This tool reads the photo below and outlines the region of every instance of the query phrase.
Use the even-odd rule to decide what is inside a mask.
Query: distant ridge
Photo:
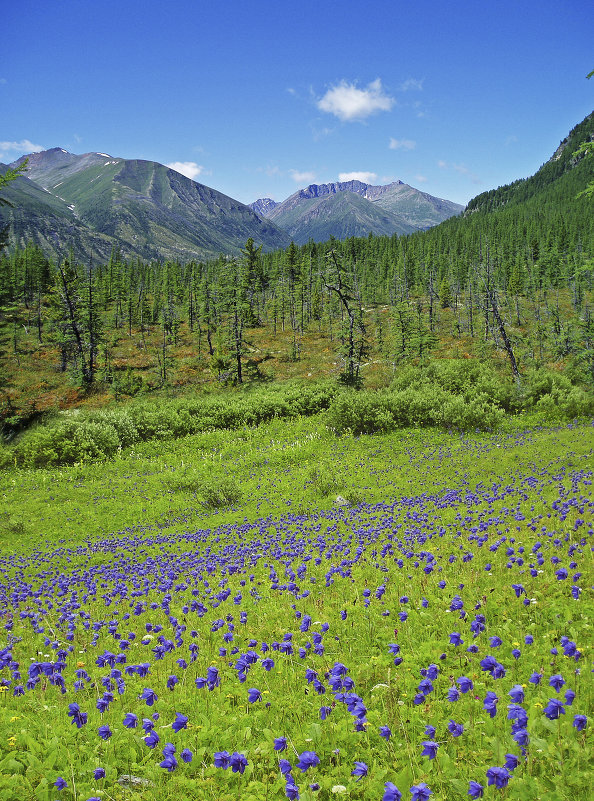
[[[261,216],[274,222],[288,233],[297,244],[303,244],[310,240],[325,241],[331,236],[340,239],[350,236],[365,236],[370,232],[380,235],[404,234],[426,229],[462,212],[465,207],[454,202],[434,197],[399,181],[377,186],[356,180],[323,184],[312,184],[296,192],[280,204],[267,198],[258,200],[249,205]]]
[[[28,240],[39,244],[48,256],[58,257],[73,249],[78,258],[96,257],[105,258],[117,246],[124,257],[139,257],[146,260],[202,260],[224,254],[237,254],[250,236],[267,251],[286,246],[290,241],[288,236],[273,223],[257,215],[247,206],[215,190],[196,182],[157,162],[114,157],[104,153],[73,154],[59,147],[29,155],[26,177],[19,178],[8,187],[5,196],[14,206],[0,208],[0,225],[9,223],[11,227],[10,243],[22,245]],[[16,166],[24,161],[24,157],[9,166]]]

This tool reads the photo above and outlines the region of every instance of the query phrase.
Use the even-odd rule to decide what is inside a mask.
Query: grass
[[[586,539],[592,534],[592,476],[594,429],[590,424],[526,428],[526,418],[511,420],[499,434],[454,434],[432,429],[409,429],[379,436],[334,437],[319,416],[271,421],[256,428],[210,432],[171,441],[140,443],[108,462],[0,473],[0,612],[5,622],[0,641],[0,799],[205,799],[254,801],[291,797],[292,787],[279,770],[279,758],[287,758],[301,800],[382,799],[389,781],[412,801],[409,788],[430,787],[432,801],[467,799],[470,780],[485,785],[485,797],[566,801],[587,794],[590,730],[573,727],[574,716],[590,714],[591,686],[583,658],[591,633],[585,594],[592,575]],[[524,684],[527,746],[523,755],[506,714],[511,689]],[[26,683],[33,665],[53,665],[62,653],[65,692],[45,674],[20,696],[13,688]],[[520,761],[508,773],[509,789],[487,786],[487,770],[507,764],[509,753]],[[331,685],[341,671],[344,664],[358,702],[351,708]],[[245,773],[214,766],[214,753],[245,754]],[[417,700],[422,673],[431,663],[439,668],[433,691]],[[463,674],[474,682],[474,690],[450,702],[447,692]],[[156,712],[157,748],[148,748],[140,724]],[[561,699],[564,712],[558,720],[543,715],[550,698]],[[160,767],[166,742],[175,745],[176,769]],[[479,665],[490,654],[506,673],[497,679]],[[482,705],[488,691],[499,696],[499,711],[492,719]],[[315,752],[321,763],[303,772],[297,765],[303,752]],[[253,653],[256,658],[242,681],[238,658]],[[197,687],[215,666],[220,685]],[[151,708],[139,697],[147,686],[159,696]],[[438,742],[435,760],[422,755],[427,740]],[[484,614],[485,630],[475,638],[470,624]],[[95,704],[111,688],[112,699],[101,714]],[[448,732],[450,719],[464,727],[460,738]],[[125,668],[149,662],[147,677]],[[565,683],[558,693],[548,681],[560,673]],[[135,729],[122,725],[128,712],[138,716]],[[287,752],[274,751],[277,737],[287,737]],[[356,761],[366,764],[367,776],[352,775]],[[179,714],[188,718],[185,729],[171,729]],[[105,741],[96,732],[106,724],[114,735]],[[73,702],[87,718],[78,729]],[[460,632],[464,646],[450,643],[451,632]],[[379,737],[379,726],[390,726],[391,739]],[[251,687],[260,691],[262,700],[248,701]],[[527,680],[535,671],[543,675],[538,686]],[[571,706],[563,700],[568,688],[576,694]],[[191,763],[181,760],[183,748],[193,751]],[[60,776],[68,786],[59,792],[53,784]],[[465,618],[451,604],[460,597]],[[105,778],[93,779],[95,768],[105,769]]]

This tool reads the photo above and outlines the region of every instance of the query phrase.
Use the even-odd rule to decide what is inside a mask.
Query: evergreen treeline
[[[213,262],[127,262],[114,250],[107,264],[76,264],[70,256],[53,265],[35,245],[0,257],[0,368],[5,377],[0,386],[5,420],[15,412],[6,378],[11,362],[19,359],[19,342],[25,334],[56,350],[55,369],[69,373],[77,385],[88,389],[98,382],[112,385],[116,394],[134,395],[142,379],[133,371],[122,371],[112,358],[110,342],[120,333],[136,337],[141,348],[150,336],[159,384],[167,385],[174,367],[172,358],[181,336],[199,358],[205,359],[219,379],[240,384],[259,374],[258,362],[247,353],[252,329],[265,329],[268,339],[290,336],[289,359],[300,359],[309,333],[315,331],[329,339],[342,361],[341,381],[356,386],[361,382],[360,364],[371,354],[379,354],[393,365],[425,360],[443,337],[476,344],[472,354],[486,357],[498,351],[518,384],[527,366],[568,364],[576,381],[594,382],[594,323],[591,304],[594,263],[594,217],[590,198],[578,196],[591,174],[591,161],[575,155],[576,145],[594,135],[593,114],[572,131],[567,145],[532,178],[477,196],[462,217],[453,218],[428,231],[405,236],[355,238],[296,246],[266,254],[249,238],[239,259],[221,256]]]

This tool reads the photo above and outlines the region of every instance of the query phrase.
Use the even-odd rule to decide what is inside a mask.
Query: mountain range
[[[297,191],[280,204],[269,198],[260,199],[249,205],[260,216],[273,222],[286,231],[297,244],[304,244],[311,239],[315,241],[327,241],[332,235],[339,240],[352,236],[366,236],[370,231],[379,235],[406,234],[426,229],[462,212],[464,207],[451,201],[434,197],[399,181],[384,185],[375,186],[356,180],[309,186]]]
[[[223,253],[239,253],[249,236],[269,250],[289,245],[290,237],[275,224],[258,216],[247,206],[215,190],[191,180],[172,169],[153,161],[120,159],[103,153],[72,154],[59,147],[29,155],[27,173],[10,184],[3,196],[13,205],[0,208],[0,223],[10,223],[12,243],[22,245],[27,241],[38,243],[48,256],[59,257],[67,254],[71,247],[77,257],[107,259],[115,246],[124,257],[148,260],[175,260],[208,259]],[[8,166],[15,167],[24,161],[24,157]]]
[[[380,187],[357,181],[312,185],[295,193],[280,204],[266,197],[248,206],[154,161],[113,157],[105,153],[74,154],[57,147],[18,159],[10,165],[0,165],[0,174],[28,159],[27,172],[9,185],[3,195],[12,205],[0,207],[0,227],[9,224],[10,244],[21,246],[30,241],[40,246],[48,257],[61,258],[71,250],[78,259],[95,258],[104,262],[116,247],[124,257],[148,260],[206,260],[223,254],[238,254],[249,237],[267,251],[285,247],[293,240],[298,244],[353,236],[405,234],[430,227],[464,210],[461,205],[433,197],[399,181]]]

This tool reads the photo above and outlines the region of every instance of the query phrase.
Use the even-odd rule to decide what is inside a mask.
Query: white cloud
[[[440,160],[437,163],[439,168],[443,169],[447,169],[448,166],[446,161]]]
[[[24,139],[19,142],[15,141],[0,141],[0,151],[28,154],[42,151],[45,149],[43,146],[32,143],[29,139]]]
[[[306,171],[290,170],[291,175],[293,179],[296,183],[310,183],[314,181],[316,177],[315,173],[312,171]]]
[[[403,92],[412,90],[423,91],[423,83],[424,79],[419,80],[413,78],[409,78],[402,83],[399,88]]]
[[[415,180],[420,183],[424,183],[427,182],[428,178],[426,176],[422,175],[415,175]]]
[[[168,168],[172,169],[193,180],[204,171],[204,167],[192,161],[188,161],[186,162],[174,162],[166,164]]]
[[[317,107],[322,111],[333,114],[341,120],[349,122],[362,120],[380,111],[389,111],[395,103],[394,99],[384,93],[379,77],[364,89],[358,88],[354,82],[350,84],[343,80],[338,85],[331,88],[326,93],[317,103]]]
[[[404,139],[399,140],[394,138],[390,138],[389,149],[394,149],[411,150],[416,147],[416,143],[414,140]]]
[[[339,174],[339,182],[345,182],[358,180],[363,183],[371,183],[377,179],[377,174],[369,171],[355,171],[351,172],[344,172]]]

